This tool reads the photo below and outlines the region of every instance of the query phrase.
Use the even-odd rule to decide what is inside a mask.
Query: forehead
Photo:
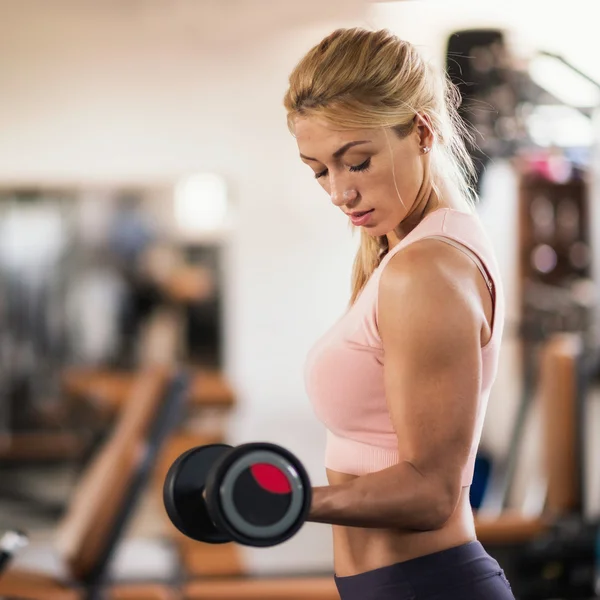
[[[377,140],[382,133],[374,129],[362,129],[340,130],[336,129],[325,121],[314,117],[298,117],[295,121],[295,134],[297,143],[301,153],[310,155],[310,152],[332,153],[345,144],[352,141],[368,139],[373,141]]]

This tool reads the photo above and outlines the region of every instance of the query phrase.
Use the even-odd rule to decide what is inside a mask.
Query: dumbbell
[[[219,544],[231,542],[258,547],[274,546],[287,540],[298,532],[306,520],[311,506],[312,490],[308,474],[300,461],[289,451],[277,445],[266,443],[245,443],[236,447],[225,444],[211,444],[190,449],[177,458],[168,471],[163,488],[163,498],[166,512],[174,526],[187,537],[198,541]]]

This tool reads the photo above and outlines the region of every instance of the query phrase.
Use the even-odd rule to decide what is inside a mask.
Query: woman
[[[309,521],[333,524],[335,580],[342,600],[458,599],[491,600],[513,598],[505,573],[477,540],[469,497],[469,487],[490,389],[495,378],[504,320],[503,293],[492,248],[473,210],[472,164],[461,137],[466,133],[456,113],[458,94],[445,77],[435,74],[411,45],[386,32],[357,29],[337,30],[308,52],[292,72],[284,103],[300,154],[332,201],[361,231],[361,244],[354,265],[351,302],[346,313],[311,351],[306,367],[307,390],[316,413],[327,428],[326,465],[329,485],[315,488]]]

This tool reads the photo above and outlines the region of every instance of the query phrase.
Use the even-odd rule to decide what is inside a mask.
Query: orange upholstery
[[[181,597],[177,590],[164,585],[156,584],[125,584],[113,586],[107,591],[106,600],[177,600]]]
[[[142,372],[137,378],[130,397],[111,436],[87,469],[78,485],[65,517],[58,529],[57,546],[74,579],[84,580],[95,567],[106,546],[110,532],[118,513],[126,499],[129,483],[134,472],[144,458],[145,440],[151,421],[165,392],[167,377],[166,371],[157,367]]]
[[[186,303],[200,301],[211,297],[214,292],[214,283],[212,274],[206,269],[195,266],[187,266],[183,265],[178,268],[173,270],[169,275],[162,283],[162,290],[169,296],[172,301]]]
[[[85,600],[85,595],[83,589],[76,589],[68,586],[50,577],[41,575],[31,572],[14,570],[0,576],[0,596],[9,600],[13,597],[19,600]],[[181,596],[175,589],[159,584],[135,584],[116,585],[109,588],[104,596],[108,600],[178,600]]]
[[[181,559],[185,573],[189,578],[200,577],[211,577],[215,576],[224,577],[238,576],[245,574],[245,568],[239,546],[233,543],[218,545],[212,545],[199,542],[190,539],[177,532],[177,537]]]
[[[112,528],[127,497],[129,484],[136,468],[145,457],[146,442],[153,419],[165,395],[170,376],[165,369],[151,366],[138,374],[131,389],[131,396],[120,414],[114,430],[85,471],[68,506],[67,513],[58,528],[57,548],[69,570],[70,577],[74,582],[73,586],[48,576],[32,572],[10,568],[0,576],[0,597],[42,600],[78,600],[84,593],[78,588],[97,567],[104,555]],[[157,599],[166,597],[155,594]]]
[[[49,576],[37,574],[33,572],[10,570],[0,575],[0,597],[7,598],[15,597],[21,600],[83,600],[84,596],[83,592],[70,587],[59,581]]]
[[[564,515],[576,510],[581,500],[579,496],[578,465],[578,436],[577,425],[578,413],[577,360],[582,353],[583,345],[581,337],[576,334],[560,333],[550,337],[542,349],[540,373],[540,393],[539,397],[543,435],[542,439],[545,474],[547,478],[547,493],[545,510],[554,516]]]
[[[77,489],[65,519],[59,526],[57,537],[57,548],[75,579],[84,579],[94,568],[107,542],[107,537],[115,518],[124,500],[130,477],[143,458],[143,447],[137,439],[128,440],[121,438],[112,443],[95,461],[81,486]]]
[[[62,384],[66,395],[78,400],[82,398],[94,406],[94,408],[108,416],[112,417],[117,410],[127,399],[135,373],[123,371],[109,371],[75,367],[64,370],[62,374]]]
[[[82,455],[86,447],[86,442],[82,436],[68,432],[57,432],[36,431],[32,432],[19,432],[12,435],[4,435],[0,441],[0,460],[13,461],[38,461],[38,462],[75,459]]]
[[[200,369],[192,381],[190,393],[190,402],[194,405],[212,405],[226,407],[234,406],[235,401],[235,396],[231,387],[224,376],[219,370],[213,369]]]
[[[332,576],[321,576],[323,577],[291,578],[250,579],[242,578],[238,579],[197,581],[186,585],[183,594],[184,600],[339,600],[339,596]]]
[[[75,398],[84,398],[91,402],[103,413],[108,417],[113,417],[123,406],[128,398],[135,377],[134,373],[87,369],[74,369],[66,370],[63,374],[63,385],[67,394]],[[221,372],[215,369],[199,369],[193,377],[189,394],[189,403],[194,406],[213,406],[227,408],[233,406],[235,402],[235,395]]]
[[[538,536],[548,529],[549,523],[545,520],[541,518],[533,518],[527,517],[516,511],[506,511],[498,517],[488,518],[476,517],[475,521],[477,536],[483,545],[490,544],[517,543],[526,542]]]

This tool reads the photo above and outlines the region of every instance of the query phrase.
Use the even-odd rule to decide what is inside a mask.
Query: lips
[[[374,209],[369,209],[371,210],[348,213],[351,218],[359,218],[371,212],[373,212]]]
[[[362,226],[367,224],[371,218],[371,215],[374,209],[367,211],[358,211],[350,214],[349,216],[351,221],[353,225],[358,226]]]

